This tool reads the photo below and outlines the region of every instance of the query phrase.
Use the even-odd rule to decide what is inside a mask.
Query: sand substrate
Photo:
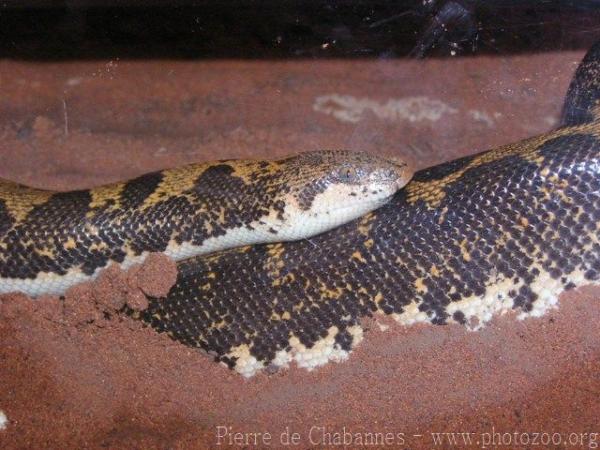
[[[511,314],[494,319],[484,330],[472,333],[459,326],[419,326],[404,328],[379,318],[368,320],[365,339],[348,361],[309,372],[294,368],[245,380],[202,353],[179,344],[118,312],[124,306],[144,308],[145,294],[161,295],[175,279],[173,262],[158,256],[128,273],[112,270],[94,282],[73,288],[63,299],[47,297],[33,301],[19,294],[0,298],[0,447],[4,449],[45,448],[275,448],[342,447],[344,435],[351,447],[379,436],[379,448],[433,448],[436,432],[472,433],[472,447],[492,446],[492,439],[508,448],[532,447],[533,439],[561,439],[562,446],[591,447],[599,438],[581,433],[600,432],[600,331],[600,289],[584,288],[562,296],[560,307],[541,318],[519,321]],[[132,62],[119,60],[58,63],[0,61],[0,177],[48,188],[65,189],[90,186],[188,162],[235,157],[281,155],[309,149],[343,147],[408,156],[419,168],[543,132],[556,124],[563,95],[582,52],[565,52],[503,58],[488,57],[429,61],[304,61]]]

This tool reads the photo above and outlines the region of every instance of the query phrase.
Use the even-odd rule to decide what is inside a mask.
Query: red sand
[[[512,439],[505,448],[531,447],[533,439],[562,438],[584,449],[600,439],[578,433],[600,432],[598,396],[600,392],[600,334],[594,325],[600,320],[600,289],[584,289],[563,296],[560,308],[542,318],[519,321],[510,315],[498,318],[481,332],[469,332],[459,326],[404,328],[394,324],[384,333],[372,319],[365,340],[347,361],[310,372],[295,368],[245,380],[205,356],[114,312],[125,303],[144,308],[140,290],[155,295],[173,283],[173,264],[159,257],[127,275],[114,269],[96,282],[71,289],[64,302],[49,297],[34,302],[17,294],[0,299],[0,408],[9,420],[0,434],[0,448],[230,448],[257,447],[280,448],[298,432],[297,449],[318,446],[337,447],[337,433],[352,433],[353,444],[379,432],[389,447],[433,448],[432,432],[470,432],[475,447],[482,447],[488,439]],[[0,176],[38,186],[61,189],[89,186],[187,162],[228,157],[277,155],[322,147],[345,147],[410,156],[421,167],[548,130],[555,122],[569,80],[581,53],[563,53],[529,56],[418,62],[407,61],[187,62],[100,62],[45,64],[0,61],[3,102],[0,106]],[[449,107],[437,120],[410,121],[392,100],[424,95]],[[353,123],[319,111],[318,97],[336,112],[352,101],[363,108]],[[529,432],[530,442],[516,441],[513,433]],[[219,436],[228,431],[250,434]]]

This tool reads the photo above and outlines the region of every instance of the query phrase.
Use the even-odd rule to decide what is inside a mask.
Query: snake
[[[72,285],[95,278],[106,267],[115,264],[124,269],[144,261],[151,252],[162,252],[176,261],[242,245],[305,239],[354,219],[382,205],[411,178],[412,170],[406,162],[397,158],[372,155],[366,152],[342,150],[316,150],[274,160],[225,160],[195,164],[149,173],[130,180],[83,190],[60,192],[36,189],[9,181],[0,180],[0,294],[16,291],[35,297],[45,294],[62,295]]]
[[[520,318],[540,316],[557,305],[560,293],[587,284],[600,285],[600,42],[585,55],[568,90],[559,127],[547,133],[425,169],[411,175],[405,164],[387,160],[374,170],[372,156],[332,152],[309,153],[278,161],[225,161],[158,172],[125,182],[88,190],[60,193],[38,190],[8,182],[0,183],[0,293],[19,289],[31,295],[61,292],[79,280],[91,278],[112,262],[124,266],[140,261],[149,252],[162,252],[177,258],[178,279],[165,297],[150,297],[147,309],[138,312],[123,306],[123,312],[186,346],[200,349],[244,377],[288,367],[292,363],[310,370],[332,361],[345,361],[365,336],[365,318],[390,317],[401,324],[462,325],[473,331],[482,328],[493,316],[514,311]],[[315,215],[318,205],[328,205],[331,216],[323,225],[323,210]],[[296,233],[305,225],[313,231]]]
[[[153,329],[189,347],[200,349],[218,362],[249,378],[264,369],[268,374],[293,364],[311,370],[327,363],[345,361],[365,336],[365,320],[390,317],[400,324],[460,325],[479,331],[494,316],[511,313],[519,318],[538,317],[557,305],[560,293],[583,285],[600,285],[600,42],[585,55],[568,89],[559,126],[547,133],[421,170],[388,203],[346,224],[307,239],[240,247],[179,261],[177,281],[166,297],[150,297],[146,311],[126,311]]]

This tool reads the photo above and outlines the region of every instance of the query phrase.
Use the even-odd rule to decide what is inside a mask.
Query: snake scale
[[[420,322],[435,324],[459,323],[476,330],[497,313],[513,310],[523,316],[539,316],[556,303],[560,292],[583,285],[600,283],[600,42],[590,50],[578,69],[567,94],[561,126],[546,134],[420,171],[388,204],[354,221],[314,238],[293,242],[243,247],[180,262],[178,280],[166,298],[150,298],[150,307],[138,316],[152,327],[189,346],[204,349],[216,359],[248,377],[262,369],[288,366],[291,361],[309,369],[331,361],[344,360],[363,337],[362,318],[378,314],[391,316],[404,325]]]

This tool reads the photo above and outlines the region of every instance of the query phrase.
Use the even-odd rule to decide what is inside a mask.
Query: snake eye
[[[357,179],[357,170],[353,167],[344,167],[339,170],[339,176],[342,181],[347,182],[351,182]]]

